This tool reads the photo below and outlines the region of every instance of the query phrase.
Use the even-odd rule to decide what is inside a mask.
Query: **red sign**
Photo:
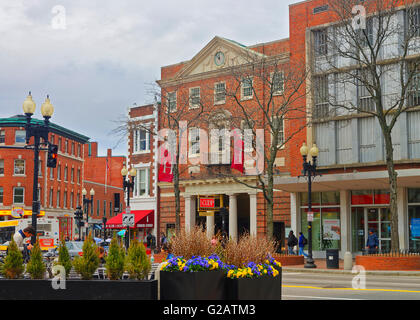
[[[45,247],[50,247],[54,246],[54,239],[49,238],[47,239],[41,239],[39,240],[40,244],[40,246]]]
[[[214,208],[215,206],[215,199],[211,198],[200,198],[200,208]]]

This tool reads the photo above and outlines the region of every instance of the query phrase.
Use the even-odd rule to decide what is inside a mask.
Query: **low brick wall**
[[[378,270],[401,271],[413,271],[420,270],[420,256],[402,256],[398,257],[388,256],[355,256],[355,264],[363,266],[367,270]]]
[[[273,256],[277,261],[281,263],[282,266],[301,265],[305,264],[304,263],[304,256],[290,255],[280,255],[274,254]]]

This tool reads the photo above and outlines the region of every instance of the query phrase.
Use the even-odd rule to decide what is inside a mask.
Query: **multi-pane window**
[[[5,143],[5,130],[0,130],[0,143]]]
[[[327,74],[322,76],[318,76],[314,78],[314,99],[315,105],[314,103],[313,117],[316,119],[328,117],[329,109],[329,97],[328,82],[328,78]]]
[[[38,172],[38,176],[42,176],[42,160],[39,160]]]
[[[61,166],[60,163],[57,167],[57,180],[61,180]]]
[[[4,159],[0,159],[0,175],[3,175],[4,173]]]
[[[200,104],[200,88],[198,87],[194,88],[190,88],[190,107],[198,107]]]
[[[224,82],[220,82],[222,83],[216,83],[215,85],[214,92],[214,96],[215,104],[225,103],[226,99],[226,86]]]
[[[67,165],[64,169],[64,181],[68,181],[68,168]]]
[[[53,188],[51,188],[49,194],[49,206],[52,207],[53,207]]]
[[[13,203],[16,204],[24,204],[24,188],[22,187],[14,187],[13,190]]]
[[[74,202],[74,194],[75,193],[71,192],[70,199],[70,208],[73,208]]]
[[[278,135],[277,138],[277,145],[278,147],[282,147],[284,143],[284,121],[283,117],[274,117],[273,120],[273,130],[275,133],[276,131]]]
[[[60,136],[58,139],[58,149],[61,153],[62,149],[62,139]]]
[[[252,98],[253,94],[253,82],[252,78],[244,78],[241,83],[242,99],[245,99]]]
[[[138,152],[149,151],[150,149],[150,136],[149,132],[145,129],[134,130],[134,152]]]
[[[3,187],[0,187],[0,203],[3,203],[4,193]]]
[[[173,112],[176,111],[177,107],[177,101],[176,92],[177,91],[168,93],[167,99],[168,103],[168,110],[169,112]]]
[[[24,130],[16,130],[15,133],[15,143],[25,143],[26,141],[26,131]]]
[[[71,182],[74,183],[74,168],[71,168]]]
[[[80,184],[81,172],[79,168],[77,171],[77,183]]]
[[[281,94],[284,92],[284,76],[283,72],[281,72],[277,71],[273,73],[272,78],[272,95]]]
[[[149,173],[148,175],[149,170],[148,168],[144,168],[142,169],[138,169],[137,171],[135,187],[135,195],[138,196],[144,196],[148,194],[148,179]]]
[[[74,155],[75,153],[75,146],[74,141],[71,146],[71,155]]]
[[[64,191],[63,198],[63,207],[66,208],[67,208],[67,191]]]
[[[374,36],[373,19],[371,18],[366,20],[366,29],[359,29],[358,31],[359,33],[360,45],[363,47],[373,46],[374,42]]]
[[[50,179],[53,180],[54,178],[54,168],[50,168]]]
[[[416,7],[418,8],[413,8],[408,10],[408,25],[409,37],[420,37],[420,7]]]
[[[372,74],[368,71],[362,70],[359,74],[363,81],[358,80],[358,102],[359,108],[362,112],[365,111],[369,111],[374,112],[375,108],[374,100],[369,90],[373,84],[372,78]]]
[[[79,143],[78,146],[78,157],[81,157],[81,147]]]
[[[200,132],[199,128],[190,128],[189,134],[190,150],[190,155],[196,155],[200,153]]]
[[[65,153],[68,153],[68,140],[65,140]]]
[[[24,175],[25,173],[25,160],[19,159],[18,159],[14,161],[14,174],[17,175]]]
[[[410,64],[408,73],[412,74],[412,78],[410,88],[408,92],[408,106],[419,106],[420,104],[420,68],[417,64],[417,66],[413,65],[411,65]]]
[[[97,200],[96,213],[97,216],[101,215],[100,214],[100,200]]]
[[[61,202],[60,204],[61,198],[61,192],[59,189],[57,192],[57,198],[56,203],[57,201],[56,206],[57,208],[61,206]]]
[[[327,29],[321,29],[323,30],[318,30],[314,32],[314,36],[315,54],[317,56],[324,56],[328,54],[328,49],[327,40],[328,38]]]

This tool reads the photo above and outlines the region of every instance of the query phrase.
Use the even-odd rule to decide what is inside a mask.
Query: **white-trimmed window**
[[[74,194],[75,193],[71,192],[70,199],[70,208],[72,209],[74,205]],[[92,210],[92,205],[91,208]]]
[[[171,112],[175,112],[177,109],[177,92],[175,91],[173,92],[169,92],[167,96],[168,106],[168,111]]]
[[[5,130],[0,130],[0,144],[4,144],[5,142]]]
[[[200,104],[200,87],[189,88],[189,104],[190,108],[198,108]]]
[[[61,192],[59,189],[57,192],[56,207],[59,208],[61,204],[60,205],[61,197]]]
[[[281,115],[281,117],[274,117],[272,123],[273,121],[273,131],[277,131],[278,133],[277,142],[277,146],[281,148],[284,148],[285,137],[284,136],[284,119]]]
[[[71,168],[71,183],[74,183],[74,168]]]
[[[195,156],[199,154],[200,152],[200,132],[199,128],[194,127],[189,129],[189,156]]]
[[[42,160],[39,160],[38,172],[38,176],[41,177],[42,177]]]
[[[13,203],[16,204],[24,204],[24,195],[25,191],[24,187],[14,187],[13,190]]]
[[[63,198],[63,207],[66,208],[67,208],[68,203],[67,202],[67,191],[64,191]]]
[[[214,88],[214,103],[217,104],[224,104],[226,101],[226,86],[225,82],[218,82],[220,83],[215,83]]]
[[[26,131],[24,130],[16,130],[15,133],[15,143],[26,143]]]
[[[50,167],[52,168],[48,168],[50,169],[50,180],[53,180],[54,178],[54,168]]]
[[[137,169],[137,172],[135,180],[135,188],[134,193],[136,197],[148,196],[149,192],[149,168],[141,168]]]
[[[25,160],[21,159],[18,159],[14,160],[14,175],[25,175]]]
[[[314,101],[315,103],[313,113],[313,117],[316,119],[328,117],[329,111],[329,104],[328,75],[323,75],[321,76],[314,77]]]
[[[80,167],[77,171],[77,183],[80,184],[81,172]]]
[[[0,187],[0,202],[2,205],[4,196],[4,191],[3,187]]]
[[[134,152],[146,152],[150,151],[150,133],[148,130],[144,129],[137,129],[139,130],[134,130],[133,134],[134,136]]]
[[[4,175],[4,159],[0,159],[0,175]]]
[[[314,47],[315,52],[315,56],[324,56],[328,54],[328,47],[327,42],[328,36],[327,29],[321,29],[323,30],[318,30],[314,31],[314,41],[315,49]]]
[[[64,181],[68,181],[68,168],[67,165],[64,169]]]
[[[245,100],[247,99],[251,99],[253,96],[253,79],[248,77],[249,78],[246,78],[242,79],[241,86],[241,99]]]
[[[60,182],[61,178],[61,166],[60,163],[57,167],[57,180],[59,180]]]
[[[282,95],[284,92],[284,72],[280,71],[276,71],[271,74],[272,81],[272,95]]]
[[[49,207],[53,207],[53,188],[51,188],[49,194]]]

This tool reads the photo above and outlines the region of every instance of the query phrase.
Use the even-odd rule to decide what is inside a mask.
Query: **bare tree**
[[[375,117],[379,123],[385,146],[385,162],[387,167],[390,190],[391,235],[392,250],[399,250],[397,202],[397,173],[395,167],[392,131],[400,115],[420,102],[417,99],[419,72],[419,50],[416,51],[413,39],[419,35],[419,9],[414,7],[418,0],[369,0],[365,1],[351,0],[329,0],[329,7],[338,22],[323,29],[314,30],[312,39],[313,49],[312,56],[313,75],[312,79],[314,100],[313,122],[328,120],[350,119],[354,117]],[[384,79],[387,79],[391,93],[385,94]],[[331,82],[335,84],[336,92],[331,93]]]
[[[273,216],[275,201],[274,176],[278,174],[277,161],[279,154],[307,124],[307,117],[305,101],[306,92],[304,84],[308,73],[304,64],[291,65],[288,56],[283,54],[268,56],[256,53],[250,53],[246,58],[247,62],[237,66],[232,66],[230,72],[231,82],[227,84],[226,94],[231,104],[237,111],[232,117],[232,121],[245,132],[245,140],[252,140],[252,145],[245,145],[246,152],[253,153],[255,167],[260,167],[264,170],[255,170],[253,174],[256,178],[256,183],[251,183],[236,175],[230,175],[236,182],[261,191],[264,196],[266,207],[266,235],[270,240],[273,236]],[[259,134],[262,129],[264,134],[263,140]],[[294,125],[290,125],[293,121]]]

